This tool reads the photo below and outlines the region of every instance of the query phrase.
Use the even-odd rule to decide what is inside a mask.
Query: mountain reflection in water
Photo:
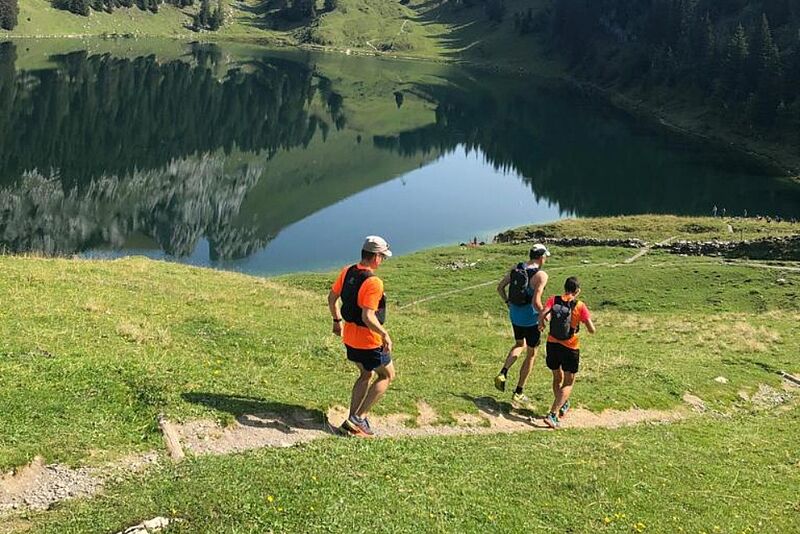
[[[223,265],[259,273],[281,270],[331,266],[344,258],[330,257],[313,265],[301,259],[297,265],[264,254],[278,234],[311,233],[332,246],[349,245],[362,230],[333,208],[344,200],[357,212],[362,202],[393,202],[380,193],[390,191],[392,180],[410,181],[439,159],[444,165],[430,167],[449,176],[425,175],[425,186],[395,192],[406,200],[385,211],[394,240],[410,251],[446,240],[455,241],[511,225],[568,215],[591,216],[644,213],[707,214],[714,204],[734,215],[744,211],[789,217],[800,215],[800,188],[739,155],[663,135],[590,100],[534,79],[496,77],[451,67],[259,51],[240,57],[216,46],[192,44],[169,60],[153,55],[131,58],[83,50],[51,56],[48,65],[29,68],[14,43],[0,43],[0,245],[12,252],[119,254],[143,250],[176,258],[192,257],[201,242],[208,244],[208,255],[201,263]],[[466,212],[484,212],[485,217],[459,217],[426,201],[439,195]],[[424,232],[399,223],[412,218],[447,231]],[[453,194],[459,181],[458,172],[470,189]],[[335,220],[325,216],[326,210],[339,214]]]

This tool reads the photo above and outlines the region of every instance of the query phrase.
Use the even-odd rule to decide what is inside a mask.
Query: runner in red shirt
[[[559,417],[563,418],[570,408],[569,400],[579,366],[580,354],[578,333],[582,323],[593,335],[596,331],[587,306],[578,300],[580,285],[577,277],[569,277],[564,284],[565,293],[560,296],[553,296],[549,298],[539,319],[539,326],[542,331],[549,317],[550,323],[550,333],[547,340],[546,348],[547,352],[546,363],[553,373],[553,383],[554,401],[545,421],[552,429],[560,426]]]

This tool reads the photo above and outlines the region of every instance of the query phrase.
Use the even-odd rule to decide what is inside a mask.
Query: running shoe
[[[533,410],[532,403],[528,397],[523,393],[514,393],[512,396],[512,404],[515,408],[520,409]]]
[[[559,409],[558,415],[559,419],[564,417],[570,409],[570,403],[568,399]]]
[[[342,428],[351,435],[359,437],[373,437],[374,433],[368,423],[365,419],[357,418],[355,416],[351,416],[342,424]]]
[[[550,428],[557,429],[561,426],[560,425],[558,418],[555,413],[550,412],[544,419],[544,421]]]
[[[372,430],[371,425],[369,421],[365,416],[362,420],[363,424],[363,428],[371,435],[374,435],[374,431]]]
[[[500,373],[495,377],[494,382],[495,388],[502,392],[506,391],[505,390],[507,378],[504,374]]]

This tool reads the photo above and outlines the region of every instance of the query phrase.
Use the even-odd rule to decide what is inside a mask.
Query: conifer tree
[[[18,4],[17,0],[0,0],[0,28],[11,30],[15,28],[18,22]]]
[[[755,123],[764,126],[770,126],[774,123],[777,109],[781,101],[782,79],[782,68],[779,50],[773,39],[768,19],[764,13],[761,21],[761,25],[757,35],[757,41],[752,54],[756,67],[756,76],[757,84],[752,110],[752,118]]]
[[[201,0],[200,8],[198,12],[194,17],[194,29],[197,30],[207,29],[211,21],[212,17],[211,9],[209,0]]]
[[[742,24],[740,23],[731,37],[727,45],[722,79],[722,91],[728,98],[729,103],[738,102],[743,101],[749,93],[750,86],[747,75],[750,53],[750,47],[746,32]]]
[[[218,0],[217,7],[213,14],[209,24],[209,30],[214,31],[218,30],[222,26],[224,17],[224,13],[222,4],[222,0]]]

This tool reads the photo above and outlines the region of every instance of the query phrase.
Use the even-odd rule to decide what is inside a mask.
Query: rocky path
[[[211,420],[200,420],[173,425],[183,449],[192,456],[229,454],[268,447],[290,447],[320,439],[346,439],[335,436],[330,427],[340,425],[346,416],[346,408],[334,407],[328,413],[325,421],[318,413],[299,409],[285,413],[261,413],[240,416],[232,425],[223,427]],[[60,464],[47,465],[38,457],[29,464],[0,477],[0,518],[25,510],[46,510],[56,503],[69,499],[92,496],[100,492],[107,483],[127,474],[143,471],[166,460],[163,454],[152,452],[98,467],[73,468]],[[478,414],[450,413],[450,424],[442,424],[439,414],[420,400],[417,415],[399,414],[372,417],[378,439],[393,438],[412,438],[550,431],[539,418],[526,411],[504,411],[497,401],[489,397],[475,399]],[[572,410],[562,425],[567,429],[612,428],[647,423],[668,423],[684,419],[691,411],[685,407],[668,411],[631,409],[626,411],[607,410],[598,414],[582,409]]]
[[[200,420],[173,425],[177,438],[185,451],[194,456],[231,454],[268,447],[290,447],[321,439],[348,439],[335,436],[330,427],[340,425],[347,413],[345,407],[334,407],[329,410],[324,419],[316,412],[297,409],[288,412],[249,414],[241,416],[231,425],[223,427],[211,420]],[[104,466],[73,468],[56,464],[47,466],[40,457],[27,465],[0,477],[0,532],[5,532],[2,527],[14,524],[16,511],[49,509],[53,504],[72,498],[89,497],[100,492],[107,483],[125,475],[146,470],[166,460],[164,454],[154,451],[146,454],[129,457]],[[525,410],[507,410],[507,404],[501,404],[492,397],[475,398],[477,413],[451,413],[445,425],[440,415],[423,401],[417,403],[417,415],[397,414],[371,417],[377,439],[396,439],[519,433],[552,432],[543,422],[540,416]],[[690,417],[709,413],[703,400],[687,392],[683,405],[671,410],[648,410],[644,409],[608,410],[598,413],[578,408],[572,410],[562,421],[562,430],[603,428],[610,429],[643,424],[670,424]],[[752,398],[741,397],[756,409],[792,408],[800,386],[787,379],[782,392],[763,384]]]

